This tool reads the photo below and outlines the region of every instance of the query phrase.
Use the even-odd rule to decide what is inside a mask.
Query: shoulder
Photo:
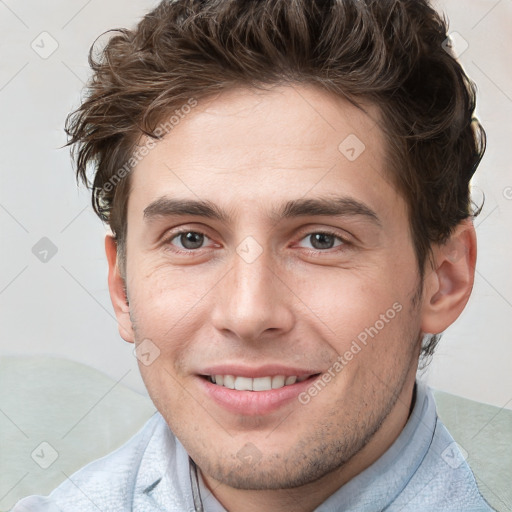
[[[481,495],[474,476],[467,462],[465,453],[461,450],[439,418],[437,418],[430,447],[418,469],[390,511],[398,510],[419,512],[435,510],[445,512],[463,511],[468,512],[492,512],[494,511]]]
[[[101,510],[112,512],[130,510],[139,467],[147,447],[152,438],[159,432],[166,428],[166,423],[157,412],[144,426],[141,430],[117,450],[100,459],[93,461],[69,477],[47,497],[39,496],[30,496],[17,503],[11,512],[74,512],[78,510],[85,512]]]

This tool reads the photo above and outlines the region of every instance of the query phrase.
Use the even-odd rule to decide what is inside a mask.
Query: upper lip
[[[316,370],[295,368],[287,366],[274,364],[255,367],[250,367],[242,365],[228,365],[224,364],[207,367],[198,372],[199,375],[209,376],[214,375],[230,375],[251,378],[255,378],[282,375],[286,377],[293,376],[300,377],[314,375],[321,372]]]

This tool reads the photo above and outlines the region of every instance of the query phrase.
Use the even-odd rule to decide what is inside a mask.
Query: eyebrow
[[[271,220],[276,221],[304,216],[334,216],[363,217],[381,227],[381,222],[375,211],[360,201],[350,197],[324,197],[326,198],[300,199],[288,201],[280,208],[270,213]],[[149,204],[144,210],[144,219],[148,222],[159,217],[186,216],[197,216],[227,222],[232,219],[229,213],[223,210],[210,201],[200,200],[187,200],[162,197]]]

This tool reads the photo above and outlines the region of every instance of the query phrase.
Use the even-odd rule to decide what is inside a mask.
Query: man
[[[90,54],[94,73],[85,102],[68,120],[69,143],[75,145],[78,175],[86,181],[92,166],[93,206],[113,231],[106,239],[110,292],[121,336],[147,356],[139,369],[158,412],[137,435],[117,451],[79,471],[47,497],[29,497],[13,510],[72,511],[339,511],[491,511],[479,493],[473,475],[436,414],[432,394],[416,377],[419,358],[431,356],[441,333],[458,318],[471,294],[477,249],[468,186],[484,151],[484,131],[473,117],[475,89],[449,50],[445,23],[425,0],[261,0],[177,0],[163,2],[134,29],[117,32],[97,60]],[[446,449],[460,461],[447,464]]]

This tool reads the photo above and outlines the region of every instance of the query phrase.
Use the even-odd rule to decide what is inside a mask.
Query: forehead
[[[220,200],[230,209],[243,208],[251,204],[261,207],[267,204],[313,195],[344,194],[375,205],[398,201],[397,195],[385,169],[386,142],[379,124],[379,110],[371,105],[363,105],[364,111],[345,100],[314,87],[280,86],[267,91],[248,89],[234,89],[200,101],[173,123],[172,130],[137,164],[132,177],[132,196],[129,201],[140,213],[152,200],[165,195]]]

